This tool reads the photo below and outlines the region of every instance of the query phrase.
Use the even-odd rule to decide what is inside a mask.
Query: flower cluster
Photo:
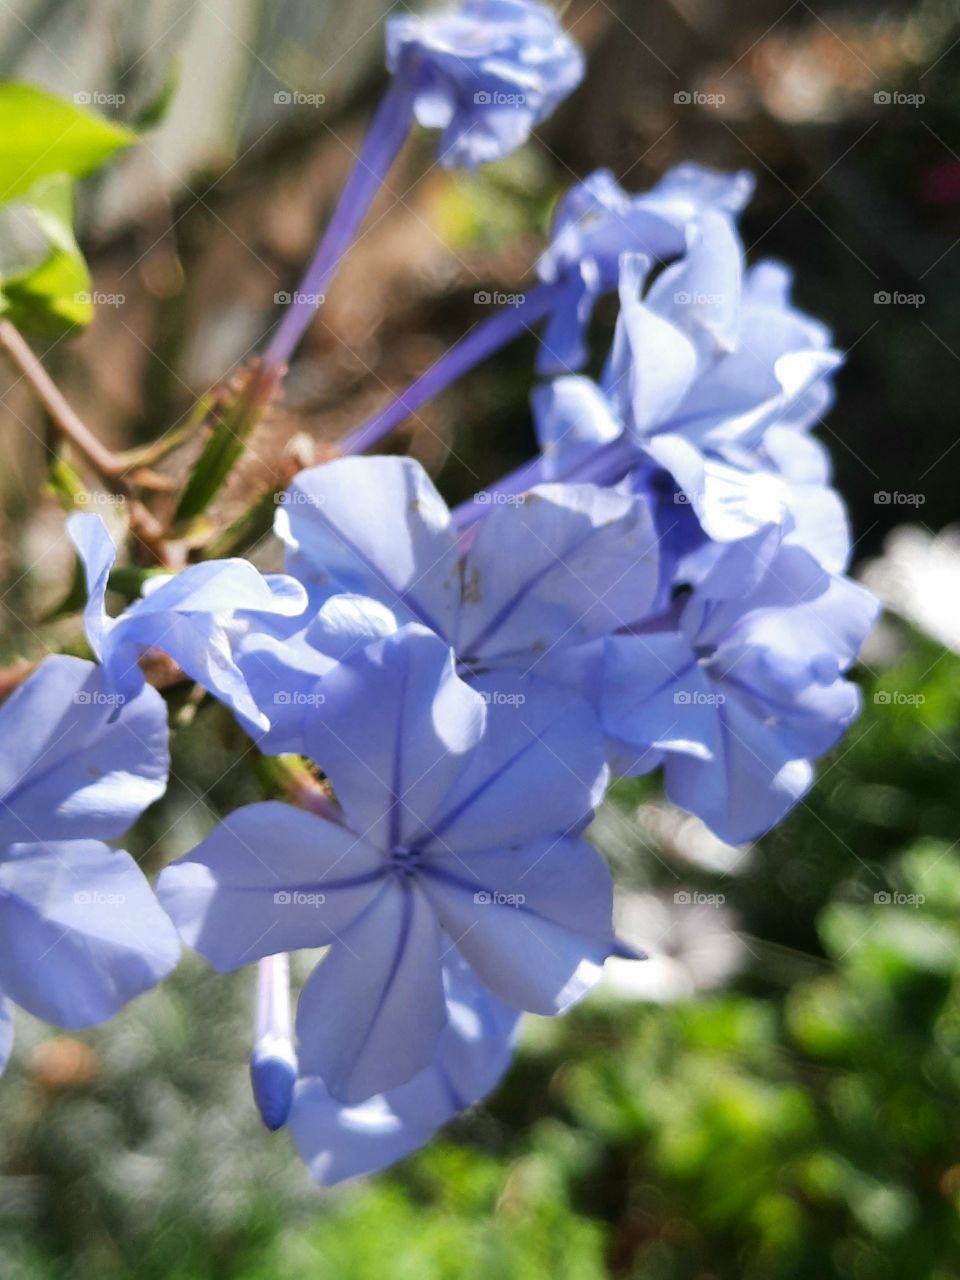
[[[50,658],[1,710],[0,813],[1,990],[28,1009],[68,1026],[102,1019],[173,967],[179,936],[221,972],[260,963],[260,1003],[252,1066],[254,1097],[269,1128],[288,1127],[317,1181],[331,1182],[382,1167],[425,1142],[449,1118],[490,1092],[509,1062],[521,1012],[561,1015],[592,988],[608,956],[632,954],[613,936],[611,873],[584,836],[610,779],[662,769],[667,795],[731,844],[754,839],[775,825],[811,786],[814,761],[833,746],[858,711],[858,689],[846,676],[875,617],[874,599],[845,575],[851,540],[824,449],[810,433],[832,400],[830,377],[841,362],[824,327],[793,307],[786,268],[766,261],[747,269],[735,219],[752,192],[751,178],[682,165],[645,195],[629,196],[604,172],[576,186],[558,208],[530,318],[545,320],[539,372],[557,375],[533,392],[540,456],[452,512],[418,462],[397,456],[348,456],[299,472],[277,507],[275,531],[286,552],[285,574],[263,575],[245,560],[210,561],[150,580],[147,593],[114,619],[103,603],[116,550],[99,516],[75,515],[69,525],[88,582],[87,636],[100,665]],[[444,129],[443,161],[473,165],[509,151],[581,78],[581,57],[547,9],[525,0],[469,0],[450,17],[392,19],[388,39],[393,95],[407,95],[420,122]],[[166,736],[160,695],[145,683],[138,659],[156,652],[230,708],[264,755],[308,761],[300,805],[273,799],[239,808],[158,879],[158,903],[128,856],[104,847],[164,788]],[[621,306],[612,348],[599,383],[584,376],[588,322],[597,297],[617,290]],[[287,953],[325,947],[290,1017]],[[343,445],[355,455],[411,407],[409,394]],[[472,355],[478,358],[519,331],[513,318],[493,316]],[[469,364],[462,353],[414,395],[432,394]],[[111,917],[100,898],[119,890],[135,908]],[[348,190],[342,231],[363,216]]]

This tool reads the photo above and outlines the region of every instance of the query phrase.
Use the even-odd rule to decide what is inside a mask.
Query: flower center
[[[418,849],[412,849],[406,846],[395,846],[390,854],[390,866],[395,875],[411,877],[417,874],[420,854]]]

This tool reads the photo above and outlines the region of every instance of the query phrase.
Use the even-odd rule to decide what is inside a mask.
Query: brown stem
[[[81,420],[51,379],[38,358],[13,324],[6,320],[0,320],[0,347],[23,377],[61,435],[73,445],[101,475],[114,492],[125,491],[127,487],[122,478],[125,463],[104,446]]]

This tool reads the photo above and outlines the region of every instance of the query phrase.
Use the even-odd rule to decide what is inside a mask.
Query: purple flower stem
[[[623,436],[599,447],[564,468],[552,467],[546,475],[545,461],[542,455],[523,464],[505,477],[496,485],[483,491],[456,507],[452,514],[454,527],[464,535],[493,507],[507,504],[537,484],[548,482],[614,484],[623,478],[637,462],[637,448],[628,437]]]
[[[271,338],[264,356],[264,364],[270,369],[287,364],[315,314],[317,304],[309,300],[323,295],[356,236],[374,198],[381,186],[409,132],[413,117],[413,93],[394,81],[382,99],[336,208],[296,294]]]
[[[345,437],[340,450],[345,455],[357,454],[366,450],[399,425],[423,404],[441,392],[483,360],[533,326],[555,306],[558,286],[541,284],[535,287],[518,306],[501,308],[476,326],[388,405]]]

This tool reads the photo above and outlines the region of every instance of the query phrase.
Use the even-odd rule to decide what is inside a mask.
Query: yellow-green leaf
[[[21,198],[43,178],[60,173],[77,178],[91,173],[117,151],[134,143],[137,137],[132,131],[33,86],[20,83],[0,83],[0,204]]]

